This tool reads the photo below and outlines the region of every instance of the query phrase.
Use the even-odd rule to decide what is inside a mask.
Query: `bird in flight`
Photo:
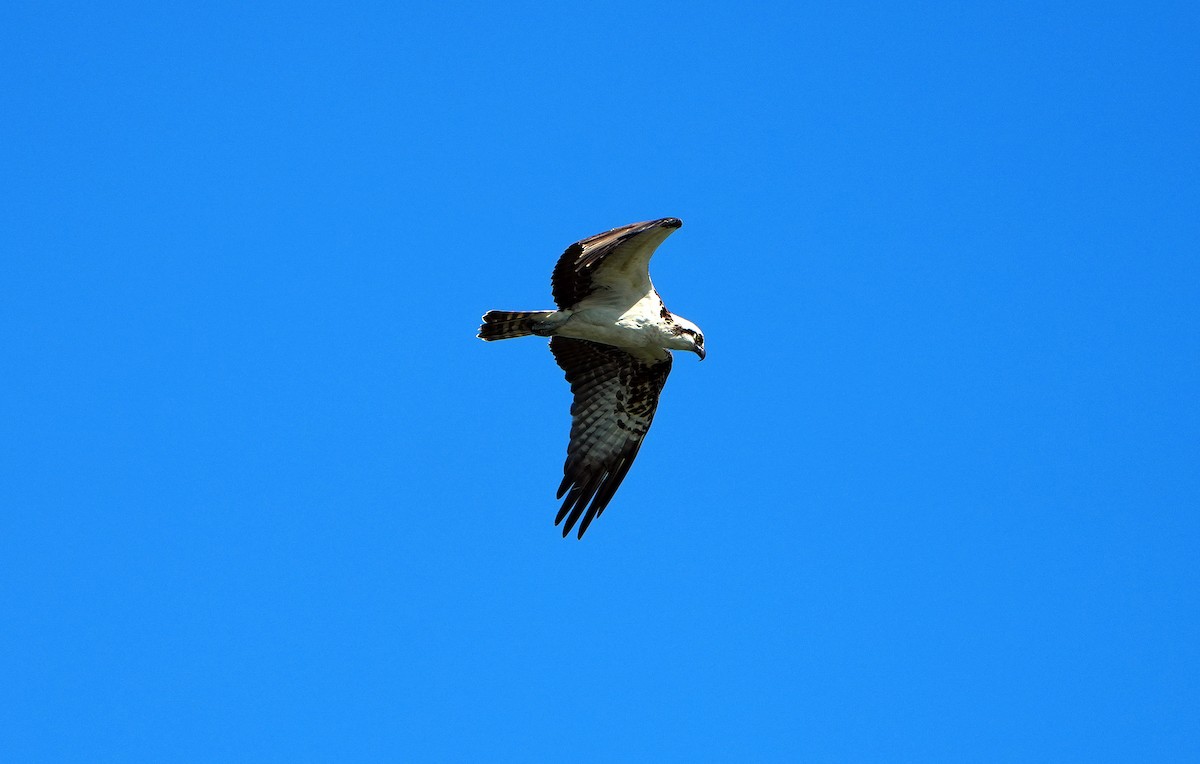
[[[562,481],[556,497],[564,500],[556,518],[556,526],[564,521],[564,538],[579,521],[578,538],[605,509],[628,472],[650,426],[673,359],[669,350],[685,350],[705,358],[704,336],[698,326],[668,310],[650,280],[648,264],[657,247],[683,223],[677,218],[666,218],[618,227],[571,244],[559,259],[552,274],[552,296],[559,310],[486,312],[477,337],[490,341],[533,335],[550,338],[550,349],[573,391],[571,432]]]

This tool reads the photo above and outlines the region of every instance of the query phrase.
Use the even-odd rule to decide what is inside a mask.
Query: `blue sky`
[[[0,245],[3,250],[0,565],[1,757],[7,760],[755,760],[870,761],[1186,760],[1200,757],[1200,404],[1200,13],[1189,3],[666,4],[533,4],[7,4],[0,19]],[[541,339],[488,345],[473,336],[485,309],[549,307],[549,271],[567,243],[610,227],[666,215],[685,220],[652,264],[668,306],[704,327],[709,359],[678,358],[650,437],[620,493],[580,543],[552,526],[568,428],[569,390]]]

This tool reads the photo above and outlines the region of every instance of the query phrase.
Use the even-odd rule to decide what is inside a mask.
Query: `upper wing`
[[[648,268],[649,260],[655,250],[669,234],[683,225],[677,218],[665,218],[659,220],[635,223],[584,239],[568,247],[557,263],[552,276],[553,298],[560,309],[570,308],[596,289],[628,290],[639,298],[651,289]]]
[[[549,344],[558,364],[565,372],[573,393],[571,436],[561,484],[556,497],[566,498],[556,518],[556,525],[566,518],[563,536],[567,535],[582,514],[583,518],[578,533],[580,539],[595,517],[602,513],[627,473],[651,424],[662,388],[670,371],[672,360],[669,352],[663,361],[642,361],[619,348],[583,340],[554,336]]]

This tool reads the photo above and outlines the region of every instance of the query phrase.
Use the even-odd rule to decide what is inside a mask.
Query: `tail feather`
[[[485,314],[477,336],[487,341],[491,341],[526,336],[534,334],[533,327],[536,322],[543,320],[552,315],[554,311],[506,311],[492,310]]]

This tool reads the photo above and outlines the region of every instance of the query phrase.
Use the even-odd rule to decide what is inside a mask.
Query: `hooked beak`
[[[706,356],[706,352],[703,347],[697,347],[693,350],[699,357],[702,362]]]

